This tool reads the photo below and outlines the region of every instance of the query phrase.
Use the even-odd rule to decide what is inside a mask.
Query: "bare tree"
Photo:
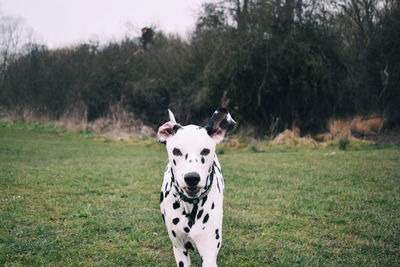
[[[22,46],[26,43],[32,42],[32,30],[24,25],[23,19],[11,16],[5,16],[0,14],[0,83],[4,78],[5,73],[7,66],[15,60],[21,50]]]

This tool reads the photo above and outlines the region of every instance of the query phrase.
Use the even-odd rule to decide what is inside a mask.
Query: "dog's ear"
[[[232,118],[230,114],[227,109],[223,108],[220,108],[214,112],[207,126],[205,127],[209,135],[218,143],[219,143],[224,139],[225,133],[233,129],[236,124],[236,123]]]
[[[176,123],[175,117],[171,110],[169,109],[168,108],[169,117],[171,122]]]
[[[165,123],[161,126],[159,127],[157,135],[158,139],[159,142],[165,144],[168,138],[169,138],[175,134],[182,126],[176,122],[174,115],[171,110],[168,109],[169,117],[170,121],[169,121]]]

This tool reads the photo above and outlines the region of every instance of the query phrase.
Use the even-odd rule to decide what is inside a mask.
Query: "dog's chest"
[[[164,175],[164,181],[161,189],[160,198],[160,207],[162,215],[170,235],[175,238],[182,239],[188,239],[201,233],[213,229],[220,228],[222,223],[223,205],[223,194],[224,186],[222,174],[219,167],[215,167],[213,183],[207,195],[198,200],[193,203],[189,203],[181,199],[174,185],[171,171],[168,166]]]

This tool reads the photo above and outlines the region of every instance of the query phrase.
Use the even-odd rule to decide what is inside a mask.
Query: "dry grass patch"
[[[279,143],[284,143],[296,139],[300,138],[300,129],[297,127],[295,127],[291,129],[292,130],[288,129],[284,130],[284,131],[276,136],[273,140],[274,142]]]
[[[352,119],[332,119],[328,121],[327,126],[328,132],[320,134],[315,137],[318,141],[326,141],[346,139],[354,139],[354,136],[366,135],[373,134],[377,134],[383,129],[385,121],[381,118],[376,115],[367,118],[363,118],[359,116]]]
[[[313,146],[318,146],[318,143],[313,139],[309,136],[301,137],[300,134],[300,129],[297,127],[293,127],[291,130],[287,129],[282,132],[275,137],[272,142],[274,144],[284,144],[288,146],[302,147]]]
[[[134,114],[124,109],[120,103],[118,103],[110,106],[107,116],[99,118],[88,124],[88,130],[109,138],[121,140],[127,140],[133,137],[143,138],[144,137],[150,137],[155,136],[154,130],[150,127],[145,125],[139,120],[135,118]]]
[[[356,117],[352,120],[350,125],[352,133],[361,134],[361,135],[374,134],[378,133],[383,129],[385,120],[380,117],[376,115],[375,115],[368,118]]]
[[[55,123],[56,124],[68,130],[77,131],[83,131],[87,129],[88,123],[88,116],[87,107],[83,102],[79,102],[78,104],[72,105],[65,109],[65,110],[61,116]]]
[[[135,118],[134,114],[126,110],[121,103],[110,105],[107,115],[92,121],[88,121],[88,116],[87,107],[84,103],[80,102],[66,108],[62,115],[58,118],[55,118],[44,112],[24,107],[18,107],[8,110],[4,109],[0,111],[0,119],[7,121],[37,123],[47,125],[55,125],[71,131],[89,131],[101,136],[118,140],[127,140],[131,138],[144,138],[156,136],[154,130],[150,127],[146,125],[141,121]]]

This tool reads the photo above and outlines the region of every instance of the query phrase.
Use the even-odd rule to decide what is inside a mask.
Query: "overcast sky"
[[[193,29],[201,4],[207,0],[0,0],[0,10],[3,15],[17,16],[23,19],[26,25],[32,28],[36,39],[52,48],[71,45],[92,39],[103,41],[112,39],[117,40],[128,34],[133,37],[137,37],[141,28],[145,26],[156,25],[157,28],[169,33],[178,33],[182,36]]]

